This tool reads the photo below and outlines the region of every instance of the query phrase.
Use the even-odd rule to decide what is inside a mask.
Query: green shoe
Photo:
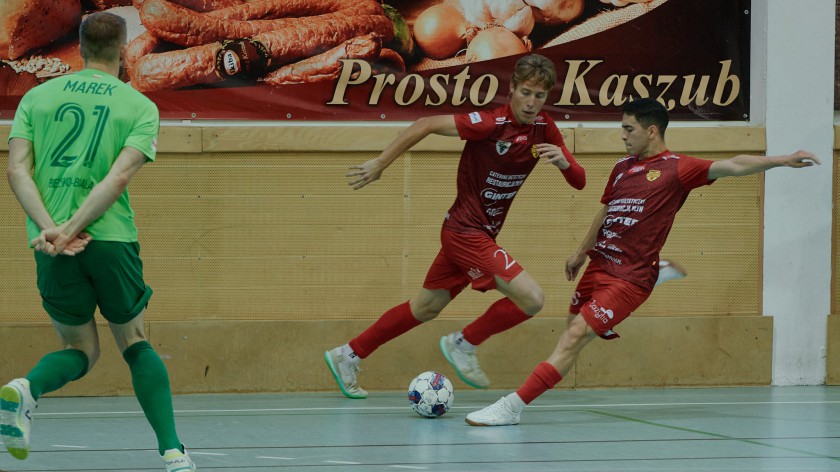
[[[339,387],[344,395],[349,398],[356,399],[366,399],[369,393],[357,385],[357,373],[361,370],[356,363],[350,362],[344,359],[341,346],[324,353],[325,360]]]
[[[490,385],[490,381],[479,365],[474,349],[468,350],[459,347],[456,340],[459,333],[456,332],[442,337],[440,341],[440,348],[447,361],[451,364],[459,378],[472,387],[480,389],[487,389]]]
[[[29,381],[23,377],[11,381],[0,389],[0,435],[9,453],[16,458],[22,460],[28,457],[30,445],[30,434],[32,422],[32,414],[37,404],[31,395]]]

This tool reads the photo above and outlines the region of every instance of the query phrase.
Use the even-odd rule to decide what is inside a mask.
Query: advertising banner
[[[21,96],[31,87],[57,76],[77,72],[83,67],[77,36],[79,22],[89,12],[106,10],[124,17],[129,28],[123,79],[155,101],[163,119],[378,121],[409,121],[424,115],[467,112],[506,103],[514,62],[524,54],[537,53],[553,60],[559,78],[545,106],[558,122],[613,120],[625,101],[647,96],[662,100],[675,120],[748,121],[749,115],[750,0],[364,0],[45,0],[4,0],[0,6],[0,119],[11,119]]]

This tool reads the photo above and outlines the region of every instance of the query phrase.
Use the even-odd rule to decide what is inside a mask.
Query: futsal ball
[[[411,381],[408,390],[408,394],[409,404],[419,415],[430,418],[441,416],[449,410],[453,403],[454,399],[454,390],[450,380],[440,373],[432,371],[428,371],[420,374]]]

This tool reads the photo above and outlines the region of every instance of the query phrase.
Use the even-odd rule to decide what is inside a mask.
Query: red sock
[[[524,383],[516,392],[526,405],[530,403],[544,392],[551,389],[562,380],[562,376],[553,365],[547,362],[540,362]]]
[[[409,301],[388,310],[375,322],[355,338],[349,342],[349,345],[358,356],[363,359],[367,357],[380,346],[421,324],[412,314]]]
[[[508,298],[504,298],[491,305],[485,313],[464,328],[462,332],[465,340],[475,346],[479,345],[491,336],[511,328],[531,318]]]

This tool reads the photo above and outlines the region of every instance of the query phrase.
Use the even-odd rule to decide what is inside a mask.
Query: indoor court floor
[[[470,427],[463,422],[465,414],[489,404],[508,391],[456,390],[454,407],[443,417],[427,420],[413,413],[403,392],[374,392],[367,400],[350,400],[336,393],[185,395],[174,397],[178,429],[200,471],[533,471],[840,471],[840,387],[747,387],[741,388],[596,390],[546,392],[523,412],[521,425],[501,427]],[[0,471],[163,471],[152,433],[133,397],[102,398],[44,398],[36,411],[30,457],[24,461],[14,460],[3,448],[0,454]]]

